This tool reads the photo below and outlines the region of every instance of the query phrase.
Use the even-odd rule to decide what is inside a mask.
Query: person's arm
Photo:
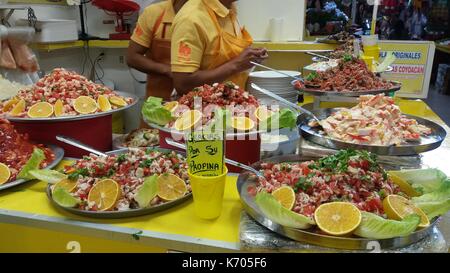
[[[149,58],[144,55],[148,52],[148,48],[141,45],[131,40],[127,52],[127,62],[128,66],[147,74],[152,73],[156,73],[165,75],[171,77],[171,70],[170,65],[156,62]]]
[[[254,66],[249,61],[259,62],[258,63],[267,58],[267,51],[264,49],[258,48],[247,48],[237,57],[214,69],[208,70],[198,70],[191,73],[173,72],[174,87],[180,95],[190,91],[194,88],[206,84],[210,84],[222,82],[231,76],[249,69]]]

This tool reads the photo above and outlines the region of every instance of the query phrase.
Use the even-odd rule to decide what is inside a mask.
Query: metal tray
[[[429,235],[433,232],[433,227],[437,224],[438,217],[431,220],[430,225],[426,228],[415,231],[408,236],[377,240],[357,237],[340,237],[320,234],[316,232],[315,227],[307,230],[303,230],[286,227],[276,223],[265,217],[254,201],[254,197],[248,194],[248,187],[255,187],[257,182],[255,176],[247,172],[244,172],[239,175],[237,183],[237,188],[244,208],[249,215],[259,223],[274,232],[294,240],[302,242],[321,246],[341,249],[364,250],[371,249],[377,242],[382,249],[387,249],[403,247],[419,241]],[[288,156],[276,157],[255,163],[251,166],[259,170],[262,162],[272,162],[276,163],[285,162],[298,162],[318,159],[315,157],[307,157],[299,155],[292,155]]]
[[[361,95],[373,95],[383,93],[387,95],[390,95],[390,93],[399,91],[403,85],[399,82],[395,81],[389,81],[394,84],[395,84],[395,86],[389,89],[370,90],[356,91],[346,92],[330,91],[326,91],[313,88],[305,88],[299,89],[295,88],[299,91],[315,96],[325,96],[329,95],[334,96],[357,97]],[[295,80],[290,83],[295,87],[295,83],[296,81]]]
[[[48,185],[46,191],[47,196],[50,201],[53,205],[59,209],[78,215],[92,218],[105,219],[114,219],[134,217],[150,214],[158,212],[169,209],[182,203],[188,200],[192,197],[192,192],[188,193],[183,197],[179,199],[169,202],[164,203],[159,205],[146,208],[142,209],[132,209],[124,211],[108,211],[98,212],[81,210],[79,209],[62,207],[53,200],[50,185]],[[107,154],[120,154],[124,153],[128,151],[128,149],[115,150],[117,151],[108,152]],[[163,152],[173,151],[172,150],[152,147],[152,149],[156,149]],[[176,152],[180,154],[185,155],[185,153],[180,152]]]
[[[446,132],[444,128],[435,122],[422,118],[410,115],[405,115],[406,117],[416,119],[419,124],[422,124],[432,129],[432,134],[428,136],[421,136],[420,141],[416,142],[410,142],[400,145],[380,146],[376,145],[358,144],[350,143],[334,139],[319,133],[320,129],[316,127],[312,129],[308,124],[310,117],[304,114],[300,114],[297,120],[297,124],[301,134],[304,138],[316,144],[337,150],[342,149],[361,149],[381,155],[398,156],[411,155],[415,155],[438,148],[446,137]],[[330,108],[326,109],[322,109],[311,111],[321,120],[327,118],[334,112],[335,112],[343,108]]]
[[[124,135],[118,136],[113,139],[113,144],[112,142],[113,150],[115,150],[126,149],[130,147],[124,145],[126,137],[129,136],[126,134]],[[139,147],[131,147],[134,148],[154,148],[159,147],[159,144],[153,146]]]
[[[63,159],[64,155],[64,150],[61,148],[57,146],[53,145],[45,145],[51,149],[55,156],[55,159],[44,169],[49,169],[53,168]],[[16,186],[20,185],[29,181],[31,180],[18,179],[17,180],[5,183],[6,184],[0,185],[0,191]]]
[[[85,114],[73,116],[50,117],[48,118],[27,118],[13,117],[5,115],[4,118],[14,122],[44,122],[49,123],[56,122],[71,121],[88,119],[105,116],[128,109],[134,106],[138,102],[139,98],[133,94],[127,93],[125,92],[115,91],[115,93],[121,96],[131,98],[133,99],[133,102],[123,107],[104,112],[100,112],[91,114]]]

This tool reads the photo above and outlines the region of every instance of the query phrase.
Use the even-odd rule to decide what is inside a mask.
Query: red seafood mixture
[[[264,191],[271,193],[282,186],[288,186],[293,188],[296,195],[296,200],[292,211],[312,218],[315,211],[321,204],[336,201],[343,201],[350,202],[356,205],[360,210],[370,212],[385,217],[385,214],[382,203],[382,199],[388,195],[393,194],[397,194],[404,195],[398,186],[391,181],[384,170],[377,162],[375,155],[369,153],[365,151],[344,150],[334,155],[325,157],[315,161],[309,161],[298,163],[263,163],[261,170],[265,178],[258,181],[257,192]]]
[[[121,211],[140,208],[135,198],[139,188],[143,185],[145,178],[153,175],[170,174],[176,175],[186,183],[187,190],[186,194],[190,191],[188,171],[188,167],[184,156],[178,154],[173,151],[165,152],[155,149],[147,148],[149,149],[130,148],[129,152],[118,155],[111,155],[107,157],[100,157],[92,154],[84,157],[71,166],[67,166],[64,171],[72,181],[76,181],[76,187],[70,194],[81,201],[77,208],[84,210],[93,211],[101,210],[96,206],[96,202],[88,202],[88,196],[95,183],[106,178],[112,179],[118,183],[120,187],[120,195],[112,210]],[[168,202],[157,196],[150,201],[152,206]]]
[[[341,59],[336,67],[327,70],[323,72],[313,72],[306,77],[305,85],[313,86],[319,90],[329,91],[350,92],[354,91],[379,90],[389,89],[394,87],[394,84],[378,76],[367,68],[367,66],[362,60],[345,55],[344,59]]]
[[[18,133],[8,121],[4,119],[0,119],[0,162],[8,166],[11,173],[8,181],[12,181],[16,180],[17,175],[30,158],[35,148],[38,148],[45,152],[45,160],[41,161],[40,167],[43,168],[48,167],[46,166],[56,158],[52,151],[41,144],[34,144],[30,142],[27,135]]]

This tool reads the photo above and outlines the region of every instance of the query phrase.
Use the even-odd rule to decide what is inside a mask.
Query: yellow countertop
[[[180,251],[239,251],[239,230],[240,214],[243,208],[240,201],[236,186],[237,176],[228,176],[226,184],[223,209],[221,216],[215,220],[201,220],[195,216],[192,200],[186,202],[169,210],[150,215],[133,218],[110,220],[99,220],[81,217],[56,209],[48,200],[45,191],[47,185],[43,182],[32,181],[23,185],[0,192],[0,223],[17,225],[24,227],[32,227],[99,238],[112,241],[136,243],[168,249],[174,249]],[[403,112],[437,121],[442,124],[442,120],[421,100],[415,100],[395,99]],[[8,246],[0,246],[0,251],[7,251]],[[307,97],[305,102],[310,102],[311,98]],[[439,153],[439,149],[431,152]],[[449,137],[445,141],[448,145]],[[445,126],[446,131],[449,127]]]

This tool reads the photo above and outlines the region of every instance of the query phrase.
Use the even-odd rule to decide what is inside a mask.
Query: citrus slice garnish
[[[280,202],[282,206],[290,210],[293,208],[296,199],[294,190],[291,187],[287,186],[283,186],[272,192],[272,196],[279,202]]]
[[[170,201],[178,199],[182,197],[186,194],[187,190],[186,183],[182,179],[175,175],[167,173],[160,175],[157,180],[157,195],[161,198],[167,201]]]
[[[320,229],[324,232],[328,234],[337,236],[341,236],[349,234],[353,231],[360,225],[362,218],[360,210],[356,206],[351,203],[345,202],[332,202],[320,205],[316,210],[314,214],[315,221]]]
[[[58,99],[55,103],[53,109],[54,107],[54,113],[56,117],[62,116],[64,113],[64,108],[62,100]]]
[[[75,99],[73,107],[74,107],[75,111],[81,114],[89,114],[95,112],[97,109],[97,104],[95,100],[90,97],[86,96],[81,96],[76,99]]]
[[[274,114],[275,113],[267,108],[268,107],[263,106],[259,106],[255,111],[255,115],[258,120],[261,121],[267,120],[268,118]]]
[[[105,112],[111,110],[111,104],[107,97],[104,95],[99,95],[97,101],[99,107],[101,111]]]
[[[123,98],[116,96],[114,96],[109,98],[110,103],[116,106],[123,107],[127,105],[127,103]]]
[[[9,167],[3,163],[0,163],[0,185],[6,183],[9,179],[11,177],[11,173]]]
[[[56,188],[52,193],[52,197],[54,201],[58,204],[63,207],[75,207],[80,203],[79,199],[74,197],[74,196],[64,189],[62,188]]]
[[[421,195],[405,180],[396,175],[389,172],[388,171],[388,175],[392,182],[398,186],[401,190],[403,192],[409,196],[412,197],[416,197]]]
[[[171,112],[174,112],[178,106],[178,104],[179,106],[178,101],[172,101],[170,102],[169,102],[165,104],[164,105],[163,107]]]
[[[62,180],[53,185],[52,192],[54,192],[57,188],[61,188],[65,189],[69,193],[74,191],[77,185],[77,181],[68,179],[62,179]]]
[[[385,212],[389,219],[400,220],[407,216],[412,214],[416,214],[421,217],[421,221],[418,227],[427,227],[430,223],[428,218],[424,212],[403,196],[395,195],[388,195],[383,201],[383,207]]]
[[[3,112],[7,112],[11,110],[19,101],[19,99],[15,97],[11,99],[6,102],[3,106]]]
[[[200,111],[196,110],[189,110],[185,112],[175,121],[174,128],[179,131],[184,131],[191,128],[195,127],[202,119],[202,114]]]
[[[26,104],[24,99],[22,99],[17,102],[9,113],[12,116],[18,116],[24,112],[25,110]]]
[[[88,197],[88,202],[93,202],[96,206],[98,211],[104,211],[111,210],[115,205],[119,198],[121,194],[121,190],[119,184],[115,181],[111,179],[103,179],[103,180],[96,182],[89,192]]]
[[[50,103],[46,102],[38,102],[30,107],[27,113],[29,117],[34,118],[44,118],[49,117],[53,114],[54,110],[52,105]]]
[[[254,128],[255,126],[255,125],[254,121],[249,118],[245,117],[232,117],[231,124],[233,128],[239,131],[248,131]]]

